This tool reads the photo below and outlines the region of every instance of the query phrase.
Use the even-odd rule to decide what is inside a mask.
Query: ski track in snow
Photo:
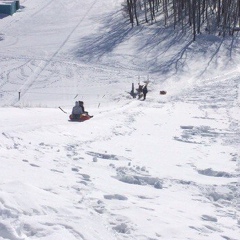
[[[11,68],[2,74],[1,75],[1,79],[3,79],[3,83],[1,87],[4,91],[10,97],[5,104],[10,105],[15,105],[19,100],[17,93],[21,92],[21,97],[23,97],[31,88],[35,83],[35,81],[39,78],[41,74],[44,75],[44,70],[51,64],[54,59],[62,49],[70,38],[78,28],[88,14],[97,2],[98,1],[94,0],[91,5],[89,2],[87,5],[87,9],[83,16],[73,28],[60,45],[53,53],[52,55],[43,57],[36,65],[33,58],[30,62],[31,66],[28,66],[28,62],[16,68]],[[15,94],[8,91],[3,88],[6,83],[12,87],[11,85],[16,85],[10,81],[11,76],[8,76],[14,72],[12,71],[17,72],[18,79],[19,77],[25,83],[21,83],[21,87],[15,90]],[[39,10],[30,16],[31,18],[38,14],[50,6],[52,9],[51,4],[55,2],[52,0],[45,5]],[[51,76],[51,73],[55,73],[57,72],[57,69],[53,70],[51,65],[49,70],[50,74],[44,77],[46,82]],[[28,72],[26,75],[26,65],[28,71],[30,68],[30,75]],[[63,2],[58,4],[63,6],[64,6]],[[30,57],[24,56],[23,58],[26,59]],[[37,82],[41,83],[41,79]],[[17,43],[15,42],[12,44],[14,45]],[[7,59],[8,57],[3,58]],[[20,74],[18,73],[20,70]],[[14,58],[17,60],[19,59]],[[54,92],[51,93],[54,94]]]
[[[218,78],[197,82],[197,85],[188,84],[181,93],[159,96],[158,89],[163,86],[155,82],[159,76],[152,73],[146,102],[131,98],[129,94],[132,83],[144,65],[139,58],[130,52],[126,55],[111,53],[104,58],[87,63],[85,54],[82,63],[71,59],[69,55],[64,58],[65,43],[69,42],[83,20],[90,26],[87,17],[89,10],[97,11],[99,1],[92,1],[85,4],[79,19],[69,27],[67,32],[50,52],[41,50],[35,53],[31,48],[28,53],[20,50],[18,54],[4,52],[1,56],[0,88],[1,110],[0,154],[1,164],[0,201],[0,240],[57,239],[81,240],[102,239],[154,240],[161,239],[222,240],[220,239],[237,240],[239,235],[239,154],[236,149],[239,149],[239,80],[240,76],[238,71],[232,73],[227,77],[222,75]],[[26,0],[29,11],[22,9],[22,13],[14,19],[4,19],[6,27],[10,28],[18,21],[25,21],[33,18],[37,25],[41,23],[39,16],[47,9],[52,9],[53,0],[49,2],[41,0],[36,3]],[[75,99],[83,99],[94,116],[92,120],[80,124],[67,121],[68,116],[58,110],[49,107],[63,106],[69,112]],[[0,35],[0,39],[6,47],[16,49],[22,36],[15,37],[8,33]],[[177,55],[176,66],[185,64],[189,44]],[[125,31],[119,25],[115,32],[108,32],[91,40],[96,43],[109,38],[109,34]],[[144,58],[150,58],[154,51],[150,50]],[[160,57],[164,57],[169,52],[167,47]],[[116,62],[112,61],[107,62],[107,57],[116,58]],[[18,102],[18,91],[22,92],[22,98]],[[176,60],[174,55],[169,58],[169,63]],[[174,90],[172,84],[166,85],[169,89]],[[132,35],[140,36],[137,29]],[[75,1],[70,4],[82,5]],[[97,43],[93,49],[99,50]],[[9,104],[18,108],[8,108]],[[164,43],[169,36],[164,36]],[[151,41],[157,37],[156,32]],[[181,82],[176,82],[176,88]],[[144,71],[139,74],[147,75]]]

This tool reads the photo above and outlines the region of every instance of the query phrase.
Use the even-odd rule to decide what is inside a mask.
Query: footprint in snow
[[[114,194],[112,195],[104,195],[104,198],[110,200],[114,200],[112,199],[119,200],[128,200],[128,198],[126,196],[118,194]]]
[[[202,215],[202,220],[206,221],[217,222],[218,221],[216,217],[214,217],[207,215]]]
[[[131,233],[130,229],[126,223],[123,223],[119,224],[114,227],[113,226],[113,230],[114,230],[119,233],[126,234],[130,234]]]
[[[62,171],[54,169],[50,169],[50,171],[60,173],[65,173]]]
[[[38,165],[34,164],[30,164],[30,166],[35,167],[41,167]]]
[[[99,201],[98,199],[97,204],[94,205],[93,208],[97,213],[102,214],[105,212],[106,212],[106,210],[104,204],[100,199]]]
[[[215,177],[221,177],[230,178],[237,177],[233,174],[232,174],[222,171],[217,171],[213,170],[210,168],[202,170],[198,170],[198,173],[206,176]]]

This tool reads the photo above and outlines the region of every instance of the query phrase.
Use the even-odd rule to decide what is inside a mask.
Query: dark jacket
[[[144,85],[143,89],[142,90],[142,91],[144,94],[148,92],[147,85]]]

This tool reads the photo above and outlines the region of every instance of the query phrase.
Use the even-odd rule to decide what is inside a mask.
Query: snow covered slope
[[[116,240],[155,240],[159,239],[198,240],[238,240],[240,235],[239,226],[240,197],[239,186],[240,169],[239,154],[240,137],[239,124],[240,117],[239,108],[239,37],[223,39],[213,36],[198,36],[197,41],[192,44],[190,35],[173,32],[168,28],[154,25],[131,28],[123,18],[121,11],[121,1],[45,0],[22,0],[22,9],[10,17],[0,17],[0,211],[0,240],[28,240],[33,239],[56,240]],[[69,122],[68,117],[75,100],[84,100],[86,109],[95,116],[90,120],[82,123]],[[130,96],[131,85],[148,79],[150,82],[146,102]],[[168,95],[160,95],[159,90],[166,90]],[[63,114],[59,105],[68,113]]]

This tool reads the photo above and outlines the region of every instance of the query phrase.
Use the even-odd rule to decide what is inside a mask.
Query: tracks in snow
[[[34,84],[39,78],[45,70],[54,59],[59,53],[67,43],[71,37],[78,28],[89,13],[97,2],[99,0],[93,0],[89,5],[89,7],[85,13],[69,33],[65,39],[63,41],[59,47],[52,55],[53,56],[43,58],[33,70],[31,75],[28,76],[26,80],[22,85],[16,92],[21,92],[21,96],[24,96],[27,92]],[[8,104],[13,105],[14,105],[19,101],[18,96],[15,95],[15,96],[10,99],[8,103]],[[53,1],[53,0],[49,2],[35,13],[31,15],[32,17],[37,14],[43,11],[46,7],[50,6]],[[8,79],[4,80],[5,83],[10,80],[7,76],[7,78]],[[11,69],[6,75],[9,76]],[[33,61],[33,59],[30,60]]]

